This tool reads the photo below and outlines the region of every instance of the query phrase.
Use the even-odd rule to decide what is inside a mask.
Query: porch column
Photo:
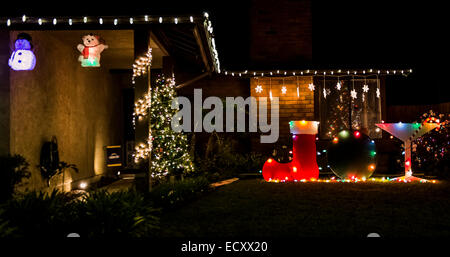
[[[135,59],[146,54],[150,46],[150,37],[151,31],[147,29],[138,29],[134,31],[134,45]],[[151,133],[150,126],[150,112],[147,116],[140,120],[136,119],[135,126],[135,144],[138,145],[142,143],[146,144]],[[149,66],[146,74],[135,79],[134,89],[135,93],[135,102],[146,94],[151,92],[151,75],[150,73],[151,67]],[[150,166],[151,160],[151,153],[148,158],[149,163],[148,168],[148,176],[149,190],[151,190],[152,183]]]

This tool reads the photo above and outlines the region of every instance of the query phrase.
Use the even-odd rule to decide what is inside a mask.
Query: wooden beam
[[[150,32],[150,37],[152,41],[156,44],[161,51],[162,51],[163,55],[168,56],[170,55],[166,48],[165,47],[160,41],[158,37],[152,32]]]
[[[211,72],[206,72],[194,78],[183,83],[176,86],[176,88],[177,90],[184,87],[189,85],[209,75],[211,75]]]
[[[197,43],[200,49],[200,51],[205,67],[208,72],[211,70],[209,64],[207,57],[206,52],[202,43],[202,42],[199,31],[197,26],[195,26],[193,30],[193,33]]]

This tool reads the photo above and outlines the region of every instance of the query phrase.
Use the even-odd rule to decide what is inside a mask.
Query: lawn
[[[375,232],[384,237],[409,237],[450,236],[450,182],[441,182],[437,184],[389,183],[267,183],[260,179],[241,180],[219,188],[208,194],[175,210],[168,211],[162,215],[160,236],[165,237],[256,237],[341,237],[345,236],[358,237],[366,237],[367,233]]]

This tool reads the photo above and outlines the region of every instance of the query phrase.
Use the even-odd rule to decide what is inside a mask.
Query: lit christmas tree
[[[147,145],[138,146],[136,150],[135,161],[138,162],[147,158],[151,151],[151,176],[155,178],[160,178],[169,175],[187,174],[194,170],[191,156],[189,153],[187,135],[173,131],[171,127],[171,119],[179,109],[171,109],[172,101],[176,96],[175,85],[175,78],[166,79],[162,76],[158,76],[155,87],[152,88],[151,97],[143,96],[148,101],[144,101],[140,104],[150,106],[149,115],[150,113],[151,134]],[[138,105],[135,110],[142,109]],[[146,113],[138,113],[141,114],[146,115]]]

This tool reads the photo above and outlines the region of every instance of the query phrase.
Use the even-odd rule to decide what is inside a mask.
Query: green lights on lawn
[[[344,138],[348,137],[349,134],[348,131],[344,130],[340,132],[339,135]]]

